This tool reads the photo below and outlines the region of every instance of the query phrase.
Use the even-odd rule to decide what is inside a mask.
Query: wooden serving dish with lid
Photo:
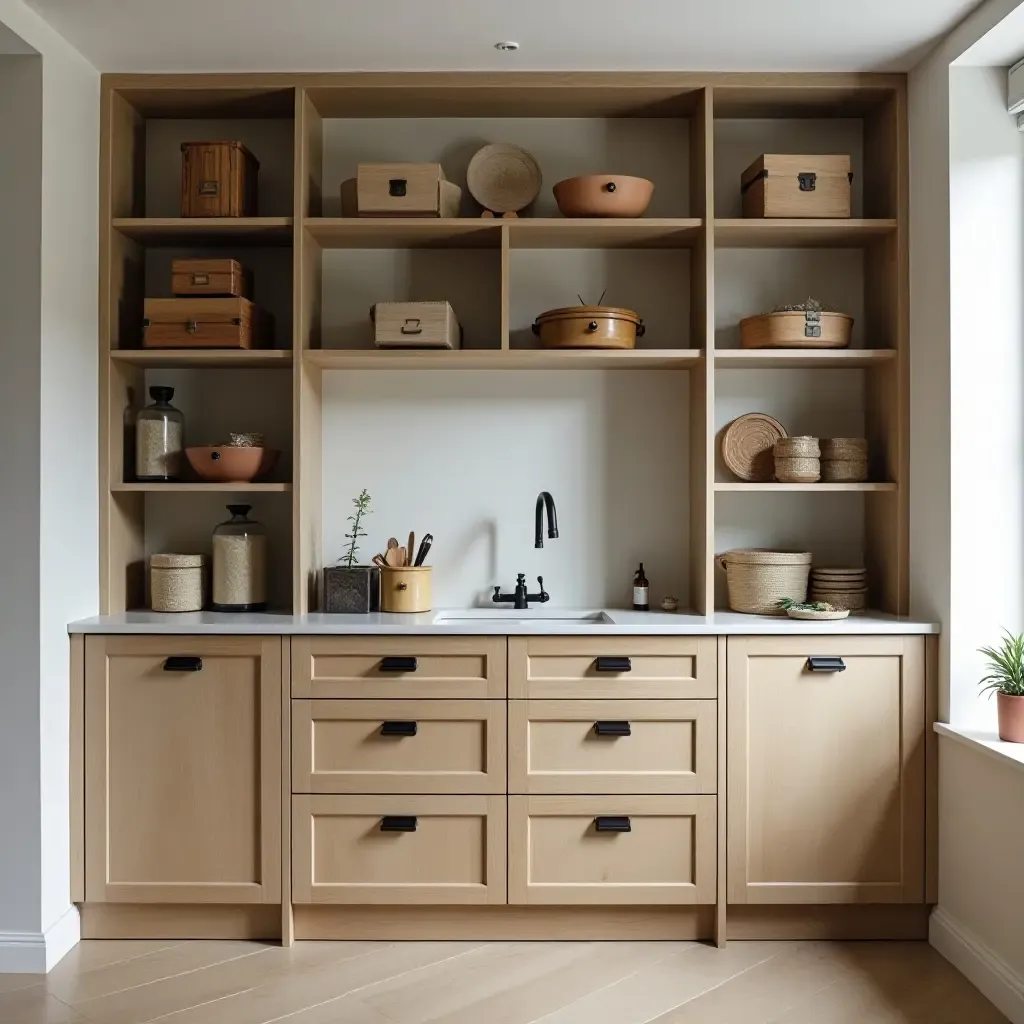
[[[645,329],[642,319],[632,310],[617,307],[580,305],[553,309],[539,315],[532,326],[533,333],[538,336],[544,348],[634,349],[637,338],[643,336]]]

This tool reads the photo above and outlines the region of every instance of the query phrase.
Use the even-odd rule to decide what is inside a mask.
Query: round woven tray
[[[716,558],[716,564],[726,572],[729,604],[733,611],[758,614],[780,615],[784,614],[778,603],[785,598],[798,602],[806,601],[808,576],[812,555],[808,552],[783,552],[746,549],[730,551]]]
[[[535,200],[541,189],[542,179],[540,168],[531,154],[517,146],[505,143],[488,144],[476,152],[470,161],[467,171],[467,185],[475,200],[487,210],[500,213],[519,212]]]
[[[850,614],[849,609],[839,609],[831,611],[819,611],[789,608],[786,613],[791,619],[814,621],[826,621],[844,619]]]
[[[779,482],[788,483],[808,483],[817,482],[821,477],[820,460],[815,457],[781,457],[776,455],[774,459],[774,469],[775,477]]]
[[[786,430],[780,422],[765,413],[750,413],[739,417],[728,425],[722,436],[721,447],[723,460],[730,471],[741,480],[752,482],[769,482],[774,478],[773,448],[777,441],[786,436]]]

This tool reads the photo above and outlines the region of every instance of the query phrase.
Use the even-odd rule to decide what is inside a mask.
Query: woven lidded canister
[[[157,612],[179,612],[200,611],[203,607],[204,576],[205,556],[200,554],[159,553],[150,557],[150,574],[151,608]]]

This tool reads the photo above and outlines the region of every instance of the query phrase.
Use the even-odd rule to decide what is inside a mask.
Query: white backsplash
[[[493,585],[511,590],[518,572],[526,573],[531,592],[541,574],[556,607],[623,606],[630,604],[632,574],[643,559],[655,603],[669,593],[688,603],[689,464],[687,439],[689,376],[685,371],[583,372],[501,371],[325,372],[323,388],[323,447],[324,555],[330,565],[342,552],[352,497],[366,486],[373,498],[374,513],[365,521],[369,536],[361,542],[361,561],[366,561],[394,535],[404,544],[409,530],[435,535],[431,554],[435,608],[460,607],[489,602]],[[552,492],[558,508],[560,537],[534,549],[534,504],[539,490]]]

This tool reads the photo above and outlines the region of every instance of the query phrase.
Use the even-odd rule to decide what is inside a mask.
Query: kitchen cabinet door
[[[922,637],[730,637],[727,644],[728,720],[728,901],[735,904],[915,903],[923,901],[925,810],[925,711],[924,642]]]
[[[86,902],[189,903],[275,903],[281,900],[282,650],[280,638],[228,637],[88,636],[86,645]]]

